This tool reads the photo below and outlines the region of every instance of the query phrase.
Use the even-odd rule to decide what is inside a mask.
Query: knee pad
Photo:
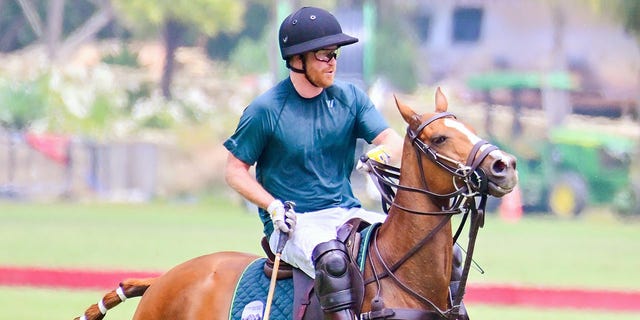
[[[325,312],[333,312],[349,308],[355,301],[352,286],[350,261],[344,244],[336,240],[332,240],[318,245],[313,252],[312,257],[316,271],[315,283],[314,288],[319,299],[320,304]]]

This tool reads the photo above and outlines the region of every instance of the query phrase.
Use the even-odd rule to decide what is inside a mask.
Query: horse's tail
[[[74,318],[74,320],[99,320],[103,319],[107,311],[113,308],[123,302],[128,298],[138,297],[143,295],[146,290],[152,285],[156,278],[145,278],[141,279],[127,279],[121,282],[118,288],[109,292],[97,303],[92,305],[84,312],[83,316]]]

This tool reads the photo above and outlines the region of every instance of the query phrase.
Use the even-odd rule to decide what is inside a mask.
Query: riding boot
[[[324,320],[353,320],[355,316],[353,309],[357,299],[352,284],[352,276],[354,271],[351,265],[347,250],[344,244],[337,240],[332,240],[318,245],[313,250],[312,257],[316,271],[315,276],[314,290],[319,300],[320,305],[324,313]]]
[[[454,244],[453,249],[453,257],[451,277],[450,286],[450,298],[453,303],[459,293],[459,287],[462,276],[463,268],[462,261],[462,250],[458,245]],[[457,320],[468,320],[469,318],[466,308],[462,300],[459,307]]]

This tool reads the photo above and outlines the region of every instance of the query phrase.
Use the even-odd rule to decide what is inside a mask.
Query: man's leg
[[[325,210],[319,211],[307,212],[298,216],[296,228],[286,244],[282,253],[282,260],[300,269],[311,278],[315,279],[315,269],[312,257],[313,251],[318,244],[329,241],[336,238],[336,230],[335,217],[341,213],[337,210],[333,211]],[[274,253],[279,238],[278,231],[274,231],[270,239],[270,245]]]
[[[314,248],[312,256],[316,272],[314,289],[324,312],[325,320],[354,320],[354,315],[353,308],[357,298],[352,285],[352,273],[359,271],[353,269],[350,263],[346,248],[343,243],[337,240],[330,241],[321,243]]]

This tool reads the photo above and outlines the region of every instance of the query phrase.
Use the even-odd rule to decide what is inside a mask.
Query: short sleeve
[[[233,135],[227,139],[224,143],[225,148],[231,152],[234,156],[247,164],[251,165],[255,164],[267,143],[271,134],[270,123],[267,111],[263,108],[256,105],[251,105],[244,110],[239,123]]]
[[[358,138],[361,138],[370,143],[383,131],[389,127],[388,123],[380,112],[376,109],[374,104],[364,92],[356,88],[357,111],[356,112],[356,134]]]

